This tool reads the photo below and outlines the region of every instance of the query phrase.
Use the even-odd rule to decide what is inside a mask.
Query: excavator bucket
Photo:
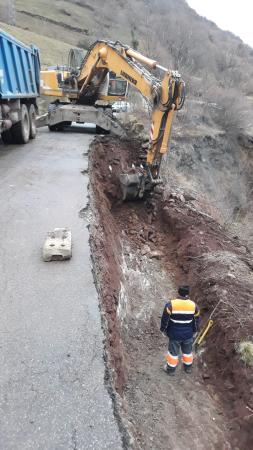
[[[119,176],[119,180],[121,185],[122,195],[122,199],[123,201],[130,200],[134,200],[143,198],[145,191],[145,176],[143,173],[139,172],[134,172],[136,173],[128,173],[122,174]]]

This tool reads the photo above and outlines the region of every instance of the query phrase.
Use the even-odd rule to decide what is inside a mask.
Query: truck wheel
[[[11,130],[7,130],[3,132],[2,131],[1,136],[2,140],[4,144],[8,145],[13,143],[13,138]]]
[[[110,134],[110,130],[106,130],[101,127],[97,125],[96,126],[96,134],[102,134],[107,135],[105,134]]]
[[[57,131],[57,125],[48,125],[48,129],[52,132]]]
[[[63,131],[64,127],[70,126],[72,122],[70,121],[64,121],[66,122],[62,122],[54,125],[48,125],[49,130],[52,131]]]
[[[29,135],[30,139],[34,139],[36,136],[37,131],[36,126],[36,112],[35,108],[33,104],[31,104],[29,108],[29,114],[30,130]]]
[[[30,131],[30,123],[28,110],[26,105],[22,103],[21,110],[21,120],[12,127],[13,142],[17,144],[25,144],[29,141]]]
[[[64,128],[70,126],[71,126],[72,122],[70,121],[65,121],[63,122],[62,122],[59,124],[57,126],[58,131],[63,131]]]

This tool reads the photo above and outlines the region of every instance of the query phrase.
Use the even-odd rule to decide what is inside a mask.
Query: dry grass
[[[32,18],[19,11],[26,11],[61,23],[88,30],[88,37],[91,43],[97,39],[110,39],[114,40],[119,39],[126,43],[131,43],[130,27],[126,17],[126,13],[122,11],[122,18],[120,19],[114,14],[112,18],[110,11],[115,9],[110,5],[113,4],[118,13],[122,9],[117,3],[105,2],[98,1],[86,0],[85,1],[79,0],[79,4],[69,0],[58,0],[57,2],[49,0],[16,0],[16,23],[19,27],[26,28],[37,33],[37,31],[43,35],[58,39],[77,47],[79,41],[87,35],[79,32],[75,32],[68,29],[61,25],[55,25],[42,19]],[[90,5],[95,11],[89,10]]]
[[[68,52],[72,46],[70,45],[42,35],[26,30],[0,22],[0,28],[9,33],[25,44],[33,44],[39,47],[40,51],[41,64],[43,65],[62,64],[67,62]]]
[[[236,349],[237,353],[239,354],[242,361],[248,366],[253,366],[253,342],[251,341],[244,341],[239,344]]]
[[[72,2],[62,0],[57,2],[48,0],[16,0],[16,11],[27,11],[31,13],[45,17],[74,26],[82,28],[86,28],[92,22],[90,17],[92,13],[86,9]],[[32,27],[31,19],[30,17],[30,24]]]

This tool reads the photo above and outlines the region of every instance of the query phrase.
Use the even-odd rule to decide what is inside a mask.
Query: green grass
[[[13,26],[0,22],[0,28],[9,33],[25,44],[33,44],[37,46],[40,50],[40,57],[42,66],[50,65],[67,63],[68,54],[70,49],[72,46],[66,43],[64,43],[46,36],[43,36],[39,34]]]

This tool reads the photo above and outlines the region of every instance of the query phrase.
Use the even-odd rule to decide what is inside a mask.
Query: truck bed
[[[28,47],[0,29],[0,99],[16,99],[37,97],[39,95],[40,81],[40,77],[39,50],[34,46]]]

